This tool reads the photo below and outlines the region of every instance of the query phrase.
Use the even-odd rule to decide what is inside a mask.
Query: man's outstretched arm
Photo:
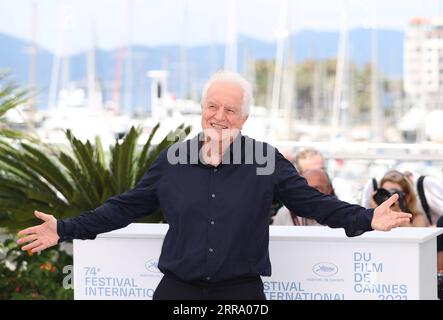
[[[276,155],[275,188],[278,196],[282,200],[286,207],[301,216],[314,219],[323,225],[327,225],[333,228],[344,228],[347,236],[357,236],[371,230],[387,231],[399,226],[403,223],[409,221],[411,217],[410,213],[396,212],[390,209],[392,205],[398,200],[398,195],[394,195],[375,209],[366,209],[360,206],[351,204],[321,193],[313,188],[309,187],[305,179],[299,175],[293,165],[286,160],[278,151]]]
[[[35,214],[38,218],[44,221],[41,225],[30,227],[19,232],[18,236],[25,236],[17,241],[20,244],[30,243],[21,248],[24,250],[32,250],[32,252],[38,252],[63,241],[74,239],[94,239],[97,234],[107,232],[124,227],[137,219],[153,212],[158,208],[159,204],[157,193],[158,186],[161,175],[161,165],[165,158],[165,152],[162,152],[158,158],[153,164],[134,189],[119,195],[110,198],[101,206],[93,210],[85,212],[78,216],[62,220],[57,220],[54,216],[36,211]]]

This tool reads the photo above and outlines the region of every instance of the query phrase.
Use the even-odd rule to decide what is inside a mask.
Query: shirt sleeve
[[[309,187],[305,179],[299,175],[295,167],[276,150],[276,169],[274,172],[274,184],[275,192],[287,208],[301,216],[314,219],[319,223],[334,228],[344,228],[345,232],[348,237],[357,236],[363,234],[364,232],[372,230],[371,223],[374,209],[366,209],[358,205],[354,205],[341,201],[334,197],[320,193],[316,189]]]
[[[122,194],[109,198],[103,205],[93,210],[84,212],[78,216],[75,217],[57,221],[57,232],[59,236],[59,243],[67,240],[76,239],[94,239],[98,234],[125,227],[137,219],[154,212],[159,205],[157,194],[158,185],[160,181],[162,162],[166,153],[162,152],[155,162],[151,166],[138,183],[135,188]]]

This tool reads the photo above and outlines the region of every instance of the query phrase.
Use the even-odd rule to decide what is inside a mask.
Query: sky
[[[27,40],[32,39],[32,7],[36,6],[37,20],[35,32],[38,44],[54,52],[61,51],[73,53],[85,50],[93,43],[104,49],[112,49],[124,43],[130,43],[148,46],[179,44],[186,46],[211,43],[223,43],[227,40],[228,18],[236,22],[237,33],[270,42],[275,40],[275,34],[282,20],[280,13],[284,0],[91,0],[0,0],[0,32]],[[346,8],[347,24],[349,28],[370,26],[370,21],[376,21],[376,27],[400,30],[404,30],[409,20],[416,16],[434,18],[443,10],[443,0],[287,0],[287,9],[288,29],[294,32],[304,29],[325,30],[340,30],[343,8]],[[232,2],[236,10],[231,10],[237,15],[228,14],[228,8]]]

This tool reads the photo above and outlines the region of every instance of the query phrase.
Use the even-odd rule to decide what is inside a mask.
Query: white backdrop
[[[342,229],[332,229],[325,227],[296,227],[270,226],[270,252],[272,267],[272,277],[263,277],[266,298],[272,300],[390,299],[437,299],[436,246],[435,238],[443,229],[431,228],[398,228],[389,232],[369,232],[356,238],[347,238]],[[126,228],[100,235],[93,241],[74,240],[74,281],[75,299],[151,299],[154,291],[162,276],[157,268],[162,242],[168,226],[159,224],[132,224]]]

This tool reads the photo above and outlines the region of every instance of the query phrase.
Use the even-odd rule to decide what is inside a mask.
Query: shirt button
[[[215,221],[210,221],[210,224],[213,225],[215,224]]]
[[[213,169],[214,174],[215,173],[219,170],[215,168],[216,169]]]
[[[209,252],[212,253],[215,251],[211,248],[209,248]]]
[[[211,277],[207,276],[209,277],[206,277],[206,279],[207,281],[211,280]]]
[[[212,194],[211,197],[214,198],[217,196],[214,194]]]

